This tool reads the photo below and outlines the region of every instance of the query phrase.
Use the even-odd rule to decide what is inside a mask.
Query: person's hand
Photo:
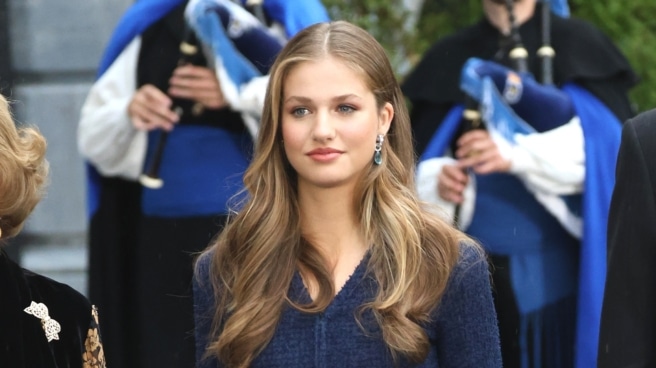
[[[205,108],[214,109],[219,109],[227,106],[227,103],[220,88],[220,84],[213,70],[206,67],[191,65],[178,66],[174,71],[169,81],[170,86],[168,93],[173,97],[188,99],[201,103]]]
[[[481,129],[476,129],[463,134],[457,141],[457,149],[455,155],[458,160],[458,165],[461,169],[471,168],[476,174],[488,174],[498,172],[508,172],[511,166],[510,160],[504,157],[496,144],[491,137],[488,131]]]
[[[438,181],[437,190],[440,197],[446,201],[459,204],[464,200],[463,193],[470,177],[463,170],[459,165],[444,165],[438,177]]]
[[[139,130],[149,131],[155,129],[163,129],[170,132],[173,126],[179,119],[178,115],[171,110],[172,100],[163,92],[153,85],[147,84],[141,87],[137,90],[128,106],[128,113],[134,127]]]

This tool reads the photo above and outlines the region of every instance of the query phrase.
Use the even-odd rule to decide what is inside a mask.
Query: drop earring
[[[382,145],[384,141],[384,135],[380,134],[377,136],[374,155],[374,159],[373,160],[376,165],[380,165],[382,162],[382,155],[381,151],[382,149]]]

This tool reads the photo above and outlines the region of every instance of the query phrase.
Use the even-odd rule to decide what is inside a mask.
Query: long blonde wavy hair
[[[381,329],[383,338],[393,356],[402,356],[413,361],[423,361],[429,349],[428,337],[420,325],[428,321],[431,312],[437,305],[444,291],[451,271],[458,258],[458,242],[464,239],[464,235],[424,208],[417,198],[414,187],[414,168],[415,164],[409,118],[404,99],[385,52],[376,40],[364,30],[344,21],[313,25],[292,38],[278,56],[271,70],[259,135],[253,159],[244,176],[247,199],[233,216],[215,242],[206,251],[211,258],[210,275],[217,302],[212,333],[206,356],[215,356],[229,367],[247,367],[271,339],[283,309],[288,306],[311,313],[323,311],[333,299],[334,289],[331,275],[322,256],[302,235],[299,223],[300,217],[296,187],[297,176],[285,156],[281,132],[281,106],[286,78],[292,69],[301,63],[320,59],[329,55],[342,61],[359,73],[373,93],[379,108],[391,102],[395,112],[382,152],[383,164],[369,167],[353,198],[353,204],[367,240],[372,246],[366,271],[377,279],[379,287],[375,300],[361,307],[373,311]],[[319,295],[310,305],[299,305],[286,296],[294,271],[300,267],[310,272],[319,283]]]
[[[48,174],[48,163],[45,159],[46,141],[36,128],[24,126],[17,128],[11,114],[8,101],[0,94],[0,232],[0,245],[6,239],[14,236],[19,233],[28,217],[42,197]]]

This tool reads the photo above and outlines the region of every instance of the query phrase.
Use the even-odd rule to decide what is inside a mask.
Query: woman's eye
[[[297,117],[302,117],[308,114],[309,112],[310,111],[306,108],[295,108],[291,111],[292,115],[293,115]]]
[[[338,107],[338,111],[341,113],[350,113],[356,110],[355,109],[355,108],[349,105],[341,105]]]

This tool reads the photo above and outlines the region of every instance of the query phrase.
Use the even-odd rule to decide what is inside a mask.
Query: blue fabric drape
[[[574,84],[568,84],[562,88],[573,100],[577,113],[580,118],[585,138],[586,178],[584,186],[583,207],[583,233],[580,256],[579,287],[575,365],[576,368],[596,367],[602,301],[606,271],[607,220],[610,202],[615,181],[615,167],[621,139],[621,123],[607,107],[586,90]]]

